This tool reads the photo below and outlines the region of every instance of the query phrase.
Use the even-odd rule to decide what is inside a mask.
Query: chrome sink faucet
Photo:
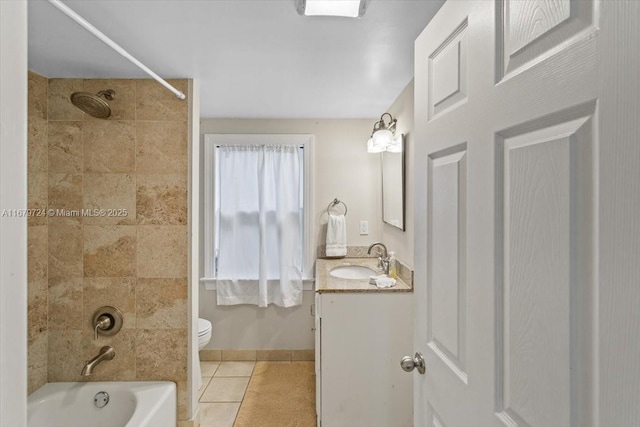
[[[378,263],[378,267],[383,269],[384,273],[388,275],[389,273],[389,261],[387,249],[383,243],[379,242],[375,242],[370,245],[367,253],[370,255],[373,248],[377,246],[383,250],[379,251]]]
[[[92,359],[86,362],[85,366],[83,368],[81,374],[83,376],[89,376],[93,374],[93,370],[97,365],[106,360],[112,360],[115,356],[115,349],[111,346],[103,346],[100,350],[98,355]]]

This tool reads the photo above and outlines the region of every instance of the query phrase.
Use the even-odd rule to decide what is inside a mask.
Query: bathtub
[[[28,417],[27,427],[175,427],[177,423],[176,384],[171,382],[61,382],[46,384],[28,397],[27,411]],[[107,400],[105,393],[108,394],[108,403],[104,404]]]

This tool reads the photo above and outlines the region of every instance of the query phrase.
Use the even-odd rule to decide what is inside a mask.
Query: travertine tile
[[[136,342],[136,378],[140,380],[155,380],[182,381],[186,378],[187,370],[187,360],[188,334],[186,329],[175,329],[155,330],[137,329]]]
[[[181,121],[165,122],[136,122],[136,169],[138,173],[179,173],[187,175],[188,167],[188,148],[186,116],[182,116]]]
[[[180,100],[175,95],[153,80],[149,79],[136,80],[136,120],[158,120],[162,121],[173,120],[186,120],[188,112],[188,99]],[[167,81],[177,89],[187,95],[187,80],[183,79],[171,79]]]
[[[202,402],[241,402],[250,379],[250,377],[213,377],[200,400]]]
[[[292,354],[291,350],[287,350],[267,349],[262,350],[258,349],[257,352],[256,357],[258,361],[292,361]]]
[[[47,110],[47,93],[48,79],[45,77],[31,71],[28,71],[28,114],[29,118],[37,118],[46,120],[48,115]]]
[[[185,278],[187,275],[187,230],[186,226],[138,226],[137,259],[137,273],[139,278]]]
[[[218,362],[200,361],[201,371],[201,375],[204,377],[213,377],[216,371],[220,365],[220,362]]]
[[[134,121],[118,121],[92,120],[83,122],[83,131],[84,149],[83,156],[85,172],[94,173],[131,173],[135,171],[135,134]]]
[[[29,117],[28,122],[28,173],[30,174],[34,172],[48,172],[48,123],[45,119],[34,117]]]
[[[47,366],[48,336],[47,330],[28,339],[28,387],[27,391],[29,395],[48,382],[47,381]]]
[[[203,425],[201,426],[200,419],[200,411],[197,409],[195,414],[194,417],[188,420],[178,420],[177,425],[177,427],[179,427],[207,427]]]
[[[28,208],[32,210],[32,215],[28,216],[27,220],[28,226],[46,225],[48,222],[47,212],[48,200],[48,192],[49,178],[47,172],[29,172],[28,177],[27,190]]]
[[[59,278],[49,279],[48,310],[48,326],[49,330],[56,329],[81,330],[83,322],[82,315],[82,277],[74,278]]]
[[[136,303],[137,327],[144,329],[151,329],[188,328],[188,288],[187,279],[152,279],[138,278],[136,288]]]
[[[83,219],[84,224],[96,225],[94,224],[128,225],[135,224],[136,212],[136,176],[128,174],[85,174],[83,185],[83,197],[84,209],[88,209],[92,212],[100,210],[105,213],[100,213],[96,216],[85,216]]]
[[[28,252],[27,256],[28,274],[28,287],[29,295],[36,294],[42,294],[46,295],[48,286],[48,231],[47,226],[29,226],[27,230],[27,236]]]
[[[221,360],[224,361],[255,361],[257,356],[256,350],[248,350],[243,349],[235,350],[226,350],[222,349]]]
[[[187,177],[182,174],[137,174],[137,181],[136,204],[137,224],[153,225],[187,225]]]
[[[315,359],[315,350],[313,349],[308,349],[306,350],[292,350],[292,361],[314,361]]]
[[[207,387],[212,377],[204,377],[203,375],[202,380],[202,384],[199,390],[198,391],[198,399],[200,399]]]
[[[48,382],[73,381],[78,381],[82,380],[80,374],[85,362],[83,347],[83,334],[81,330],[50,330],[48,333]]]
[[[127,79],[84,79],[84,91],[95,94],[101,91],[111,89],[115,91],[115,95],[113,100],[106,100],[110,107],[111,111],[111,115],[105,120],[135,120],[135,80]],[[87,115],[86,120],[104,120],[106,119],[97,119]]]
[[[180,381],[176,381],[177,390],[178,420],[188,420],[188,389],[189,389],[185,375],[184,380]]]
[[[29,340],[38,336],[48,330],[48,317],[47,312],[48,306],[47,299],[48,297],[46,292],[42,293],[33,293],[28,296],[28,336]]]
[[[202,361],[221,361],[221,350],[217,349],[209,350],[211,349],[204,349],[199,351],[199,359]]]
[[[49,278],[81,277],[83,273],[83,269],[82,250],[83,246],[82,227],[78,224],[50,224],[48,228],[49,235],[48,244],[48,274]]]
[[[116,334],[109,337],[99,336],[98,340],[94,340],[91,331],[86,329],[83,332],[83,340],[84,346],[83,351],[84,359],[89,360],[99,354],[100,349],[104,346],[110,345],[114,348],[116,355],[112,360],[106,361],[100,364],[95,368],[94,373],[90,379],[92,381],[131,381],[135,380],[136,374],[136,354],[135,350],[136,340],[136,331],[123,329]]]
[[[200,421],[202,427],[233,427],[233,425],[241,404],[240,402],[234,403],[210,403],[199,403],[200,413]]]
[[[48,207],[56,212],[54,215],[49,217],[51,221],[70,223],[79,223],[82,221],[81,212],[82,206],[83,176],[75,174],[49,174],[48,187]]]
[[[84,230],[84,249],[83,264],[85,277],[122,277],[135,276],[135,261],[136,231],[135,226],[103,226],[85,225]]]
[[[136,313],[135,306],[136,302],[135,283],[135,278],[131,277],[85,277],[83,281],[83,327],[86,333],[90,333],[93,331],[91,322],[97,309],[103,306],[111,306],[115,307],[121,311],[123,315],[123,323],[122,330],[136,328]]]
[[[48,118],[50,121],[67,120],[83,120],[85,114],[71,103],[70,97],[73,92],[83,92],[83,79],[49,79],[48,84]]]
[[[50,173],[72,173],[77,174],[82,172],[83,156],[82,126],[84,122],[76,121],[62,121],[60,122],[50,122],[48,126],[48,135],[47,139],[48,147],[48,160]]]
[[[214,375],[214,378],[219,377],[250,377],[253,371],[256,362],[250,361],[224,361],[220,363],[220,364]]]

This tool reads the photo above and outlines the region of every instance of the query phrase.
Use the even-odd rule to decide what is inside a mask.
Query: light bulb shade
[[[375,147],[373,143],[373,138],[369,138],[369,139],[367,142],[367,149],[368,153],[379,153],[384,151],[385,149],[386,148],[381,146],[379,147]]]
[[[401,135],[392,139],[392,143],[387,146],[386,149],[387,152],[396,153],[400,153],[403,151],[402,142],[402,135]]]
[[[387,129],[380,129],[375,132],[372,137],[373,141],[373,147],[380,147],[384,150],[387,146],[391,144],[393,140],[393,135],[391,131]]]

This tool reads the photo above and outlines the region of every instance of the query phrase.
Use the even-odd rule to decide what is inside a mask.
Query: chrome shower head
[[[77,108],[90,115],[97,118],[108,118],[111,114],[111,109],[108,103],[100,97],[103,97],[107,100],[113,100],[115,96],[115,91],[108,89],[99,92],[95,94],[84,92],[76,92],[71,95],[70,100]]]

